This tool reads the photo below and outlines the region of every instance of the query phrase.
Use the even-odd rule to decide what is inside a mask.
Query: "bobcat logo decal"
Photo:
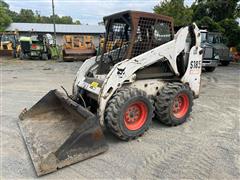
[[[121,79],[125,74],[125,70],[126,68],[123,69],[117,68],[118,72],[117,70],[117,74]]]

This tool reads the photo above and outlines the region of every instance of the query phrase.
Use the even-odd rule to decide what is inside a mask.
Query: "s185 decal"
[[[190,65],[190,69],[200,69],[201,67],[201,61],[191,61]]]

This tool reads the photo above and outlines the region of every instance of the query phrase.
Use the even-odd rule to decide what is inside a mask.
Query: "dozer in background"
[[[63,61],[76,61],[78,60],[83,61],[91,57],[96,55],[96,49],[93,43],[93,36],[85,35],[65,35],[63,36],[64,40],[64,43],[62,53],[63,57]]]
[[[200,46],[201,35],[196,23],[182,28],[174,35],[172,18],[165,16],[149,13],[134,11],[125,11],[105,17],[106,33],[102,53],[85,61],[77,73],[73,86],[73,94],[69,95],[53,89],[31,108],[21,112],[19,124],[37,173],[41,175],[55,171],[60,168],[94,156],[104,152],[108,149],[102,128],[104,127],[119,139],[127,141],[137,138],[149,129],[154,113],[158,121],[170,126],[175,126],[184,123],[191,113],[194,99],[198,97],[200,92],[201,68],[203,50]],[[120,46],[113,48],[109,51],[108,44],[121,37]]]
[[[4,33],[0,33],[0,56],[11,56],[15,58],[17,57],[17,52],[16,54],[18,43],[19,34],[16,32],[2,32]]]

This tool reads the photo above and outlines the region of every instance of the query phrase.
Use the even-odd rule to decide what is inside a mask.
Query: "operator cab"
[[[100,58],[98,58],[99,66],[98,73],[102,74],[110,71],[111,67],[117,63],[123,60],[133,58],[163,44],[172,40],[174,36],[173,24],[173,20],[171,17],[155,14],[145,12],[131,11],[125,11],[104,17],[104,22],[106,29],[106,31],[103,48],[100,50],[101,54]]]

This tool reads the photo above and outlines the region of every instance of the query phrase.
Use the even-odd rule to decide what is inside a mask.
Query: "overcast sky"
[[[158,4],[162,0],[55,0],[55,10],[57,15],[64,16],[71,16],[74,20],[79,19],[82,24],[96,24],[102,20],[102,17],[119,11],[128,10],[137,10],[149,12],[153,12],[153,7]],[[10,9],[19,12],[19,10],[23,8],[28,9],[32,9],[33,11],[37,11],[42,15],[47,15],[47,16],[51,14],[51,0],[4,0],[10,5]],[[185,4],[190,5],[192,4],[193,0],[185,0]]]

